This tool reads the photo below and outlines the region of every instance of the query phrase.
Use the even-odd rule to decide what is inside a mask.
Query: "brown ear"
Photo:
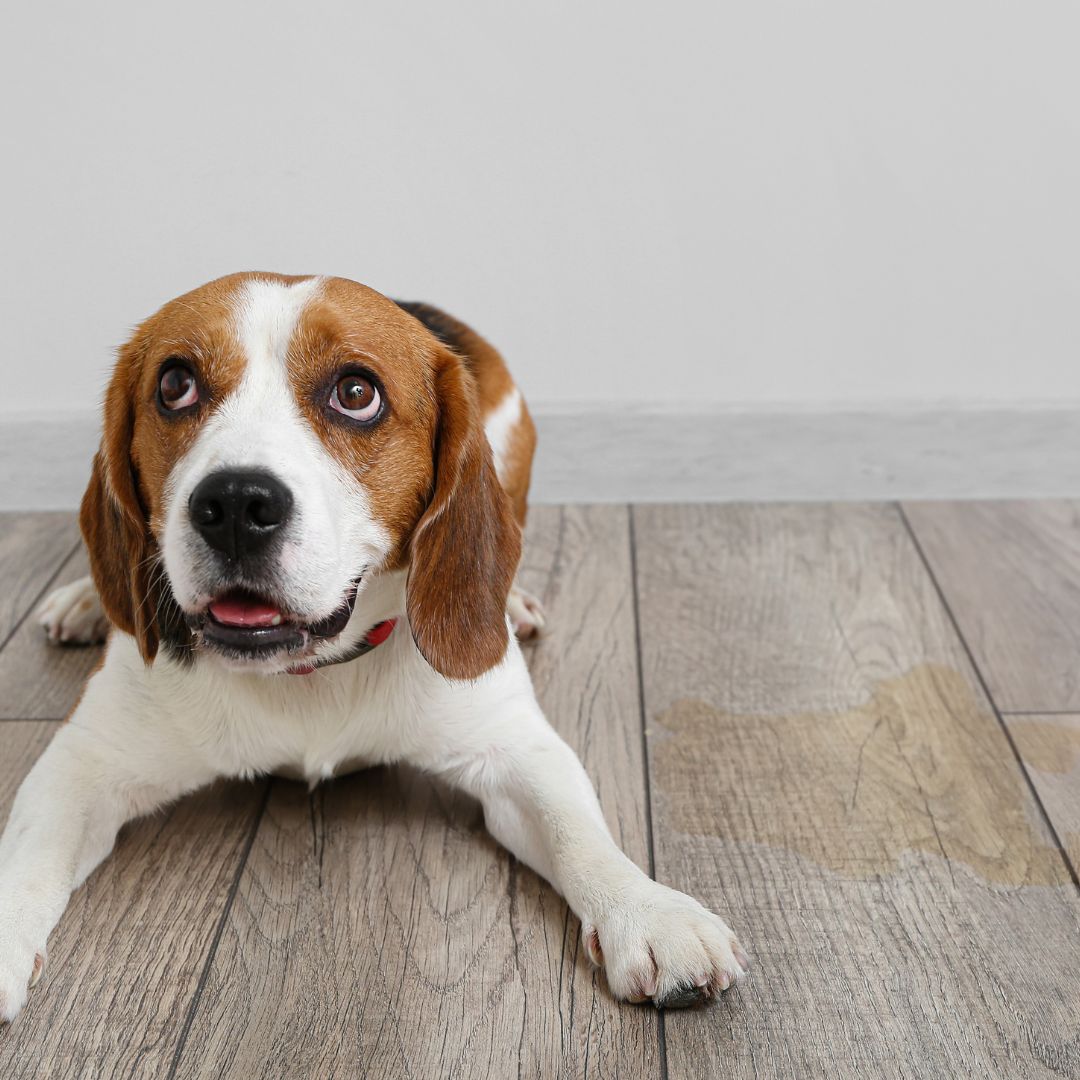
[[[437,380],[439,418],[435,449],[436,476],[433,496],[413,535],[407,591],[407,609],[416,645],[433,668],[450,679],[475,679],[500,662],[508,645],[506,603],[521,553],[521,533],[509,500],[497,478],[488,441],[484,433],[474,384],[460,359],[447,350]]]
[[[144,660],[149,664],[156,656],[159,639],[156,622],[157,604],[151,590],[156,551],[145,510],[139,495],[131,453],[134,424],[133,387],[128,379],[133,370],[133,359],[123,349],[106,396],[102,442],[94,460],[91,478],[81,503],[80,526],[89,554],[91,572],[105,612],[115,626],[136,638]]]

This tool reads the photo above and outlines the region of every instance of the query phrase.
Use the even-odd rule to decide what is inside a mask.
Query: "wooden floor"
[[[524,583],[546,602],[553,632],[529,653],[538,693],[556,727],[581,753],[619,840],[637,862],[726,915],[754,956],[752,977],[709,1010],[667,1013],[614,1003],[584,957],[578,924],[552,889],[493,845],[476,805],[407,771],[368,771],[316,790],[279,780],[219,786],[125,831],[113,856],[76,895],[50,945],[49,969],[17,1023],[0,1034],[0,1077],[567,1077],[1080,1077],[1080,502],[994,504],[537,507],[528,530]],[[29,613],[47,588],[85,571],[74,522],[66,514],[0,515],[0,812],[74,700],[96,651],[49,649]]]

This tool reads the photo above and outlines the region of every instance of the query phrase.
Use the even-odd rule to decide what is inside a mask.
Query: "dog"
[[[79,514],[93,577],[58,590],[45,604],[43,618],[51,637],[90,641],[111,625],[102,666],[90,677],[78,705],[21,785],[0,843],[0,1019],[12,1021],[45,968],[47,939],[72,893],[110,852],[120,826],[219,778],[283,773],[318,782],[367,765],[403,762],[442,778],[478,799],[492,836],[555,887],[580,919],[586,952],[618,999],[672,1008],[714,999],[745,973],[749,960],[726,923],[691,897],[651,880],[614,843],[585,770],[539,709],[518,641],[544,628],[541,605],[515,585],[536,434],[529,413],[499,353],[469,327],[432,306],[394,301],[348,279],[246,273],[221,278],[170,302],[139,326],[120,352],[106,395],[102,438]]]

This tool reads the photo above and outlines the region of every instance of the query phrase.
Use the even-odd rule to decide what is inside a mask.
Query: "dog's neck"
[[[386,641],[393,632],[398,620],[391,617],[376,624],[353,646],[343,656],[319,660],[290,669],[287,673],[295,675],[309,675],[322,668],[351,661],[359,658]]]

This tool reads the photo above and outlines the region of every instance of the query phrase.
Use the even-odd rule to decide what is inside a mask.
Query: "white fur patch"
[[[247,282],[239,294],[236,303],[235,326],[238,339],[251,367],[261,367],[266,363],[278,370],[283,370],[292,338],[304,309],[321,287],[321,279],[314,277],[291,285],[269,280],[254,280]]]
[[[486,435],[492,450],[497,475],[500,483],[505,483],[506,458],[513,432],[522,417],[522,399],[519,391],[515,386],[506,396],[485,418],[484,427]]]

